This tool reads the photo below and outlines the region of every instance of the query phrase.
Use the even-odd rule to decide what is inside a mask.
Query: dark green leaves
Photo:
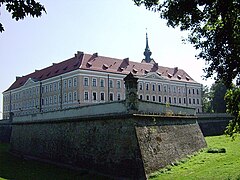
[[[235,77],[240,77],[240,0],[230,0],[226,1],[218,0],[165,0],[161,1],[157,0],[133,0],[139,7],[142,3],[146,8],[159,11],[162,18],[167,20],[167,25],[173,27],[173,28],[178,27],[182,30],[186,30],[190,32],[188,37],[186,40],[190,42],[197,49],[201,51],[197,56],[197,58],[205,60],[207,65],[205,69],[205,78],[215,76],[216,80],[223,80],[224,84],[230,89],[232,82]]]
[[[27,16],[29,15],[33,17],[40,17],[42,14],[42,12],[46,12],[44,6],[34,0],[17,0],[11,1],[7,0],[3,0],[1,1],[0,2],[0,6],[3,4],[7,5],[6,6],[6,10],[10,13],[12,14],[12,18],[18,21],[19,19],[23,19]],[[0,24],[0,32],[4,31],[2,24]]]

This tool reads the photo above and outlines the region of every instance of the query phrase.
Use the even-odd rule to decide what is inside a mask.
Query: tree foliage
[[[227,112],[234,116],[234,118],[229,124],[226,131],[225,131],[228,135],[233,136],[237,133],[240,133],[240,88],[234,87],[234,88],[227,91],[225,98],[227,105]]]
[[[203,107],[202,108],[204,113],[210,113],[212,112],[211,103],[211,96],[212,98],[211,93],[208,87],[209,86],[204,86],[202,92],[203,90],[202,94],[202,98],[203,102],[202,103]]]
[[[226,86],[220,81],[213,84],[212,85],[210,89],[206,86],[203,87],[203,97],[202,95],[203,101],[203,112],[208,113],[226,113],[226,103],[224,99],[225,93],[226,95],[227,90]]]
[[[16,20],[17,21],[24,18],[29,15],[33,17],[40,17],[44,11],[45,12],[46,12],[45,7],[38,2],[37,2],[34,0],[11,0],[13,1],[7,0],[0,0],[0,7],[4,5],[5,5],[7,11],[12,14],[12,18]],[[5,30],[1,22],[0,25],[0,32],[2,32]]]
[[[173,27],[180,27],[181,30],[187,30],[190,32],[188,37],[186,40],[193,44],[196,49],[200,52],[197,57],[206,61],[205,76],[206,78],[211,77],[216,73],[216,80],[222,80],[228,89],[231,87],[233,79],[240,76],[240,1],[238,0],[182,0],[133,0],[138,7],[142,4],[148,9],[160,12],[160,17],[167,20],[167,25]]]
[[[227,109],[227,112],[234,116],[234,120],[229,125],[226,133],[232,136],[237,132],[240,132],[240,98],[240,92],[239,88],[233,87],[233,81],[235,78],[240,79],[240,0],[226,0],[228,1],[220,0],[133,0],[138,7],[143,4],[147,9],[160,12],[160,17],[167,20],[167,25],[173,27],[180,27],[181,30],[186,30],[190,32],[186,40],[192,44],[199,52],[197,58],[206,60],[205,77],[208,78],[216,75],[215,80],[221,80],[225,85],[229,89],[225,97]],[[220,102],[216,101],[220,104]]]
[[[226,103],[224,99],[225,93],[226,95],[227,90],[226,86],[220,81],[221,82],[217,82],[212,85],[210,90],[212,93],[211,106],[214,113],[226,113]]]

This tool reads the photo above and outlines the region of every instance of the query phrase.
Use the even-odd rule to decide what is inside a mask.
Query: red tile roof
[[[130,61],[128,58],[123,59],[119,59],[101,56],[96,53],[92,55],[88,54],[84,54],[83,52],[78,52],[75,56],[67,60],[63,61],[59,63],[53,63],[52,66],[39,70],[34,70],[36,71],[32,73],[21,77],[16,78],[16,80],[6,91],[12,90],[20,87],[24,85],[30,78],[35,81],[40,81],[60,75],[69,72],[79,69],[105,72],[123,74],[129,74],[130,71],[135,75],[140,76],[145,75],[149,72],[155,72],[160,75],[167,79],[172,80],[187,82],[192,82],[196,83],[184,70],[176,68],[171,68],[159,66],[157,63],[153,64],[149,63],[142,63]]]

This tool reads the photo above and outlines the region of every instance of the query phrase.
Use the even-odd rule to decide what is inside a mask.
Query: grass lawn
[[[236,179],[240,180],[240,137],[238,136],[234,141],[230,138],[223,135],[221,136],[206,137],[207,145],[208,143],[208,148],[197,154],[188,159],[182,160],[172,166],[168,166],[167,168],[160,170],[152,175],[150,179],[154,180],[161,179],[166,180],[164,179],[179,180],[183,179],[192,180],[200,179],[203,180],[215,180]],[[226,149],[226,153],[208,153],[207,150],[211,148],[219,149],[224,148]]]
[[[13,180],[60,180],[85,179],[92,179],[99,179],[99,180],[103,179],[103,180],[107,179],[106,177],[98,176],[99,175],[90,174],[85,171],[74,171],[62,168],[56,167],[56,166],[31,160],[23,160],[13,156],[8,153],[9,145],[7,144],[0,143],[0,180],[10,179]]]

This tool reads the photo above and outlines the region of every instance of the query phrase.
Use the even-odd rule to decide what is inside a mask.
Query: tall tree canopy
[[[229,89],[232,85],[233,78],[240,77],[240,0],[226,0],[228,1],[220,0],[133,0],[137,6],[144,4],[148,10],[160,11],[160,17],[167,20],[167,25],[173,27],[180,27],[181,30],[188,30],[190,33],[187,39],[200,52],[197,56],[198,58],[203,59],[207,62],[207,66],[205,69],[205,78],[211,77],[216,73],[216,80],[223,80],[224,83]]]
[[[7,0],[0,0],[0,9],[1,7],[1,6],[5,5],[7,11],[12,14],[12,18],[18,21],[20,19],[24,19],[27,15],[31,15],[33,17],[37,17],[41,16],[43,12],[46,12],[44,6],[34,0],[11,0],[13,1]],[[5,30],[1,22],[0,25],[0,32],[2,32]]]
[[[193,44],[193,46],[197,49],[199,53],[197,57],[205,60],[207,65],[205,69],[204,68],[206,78],[214,76],[216,73],[216,81],[221,80],[229,90],[228,91],[225,98],[227,107],[227,112],[233,115],[234,117],[227,129],[226,133],[232,136],[236,133],[240,133],[240,87],[234,87],[232,82],[236,78],[240,79],[240,0],[133,0],[138,7],[143,4],[147,9],[160,12],[160,17],[167,20],[167,25],[173,27],[180,27],[181,30],[186,30],[190,32],[186,40]]]
[[[226,103],[224,99],[225,95],[227,91],[227,89],[225,85],[220,81],[221,82],[217,82],[212,85],[210,91],[212,92],[212,96],[211,105],[213,112],[218,113],[226,113]]]

